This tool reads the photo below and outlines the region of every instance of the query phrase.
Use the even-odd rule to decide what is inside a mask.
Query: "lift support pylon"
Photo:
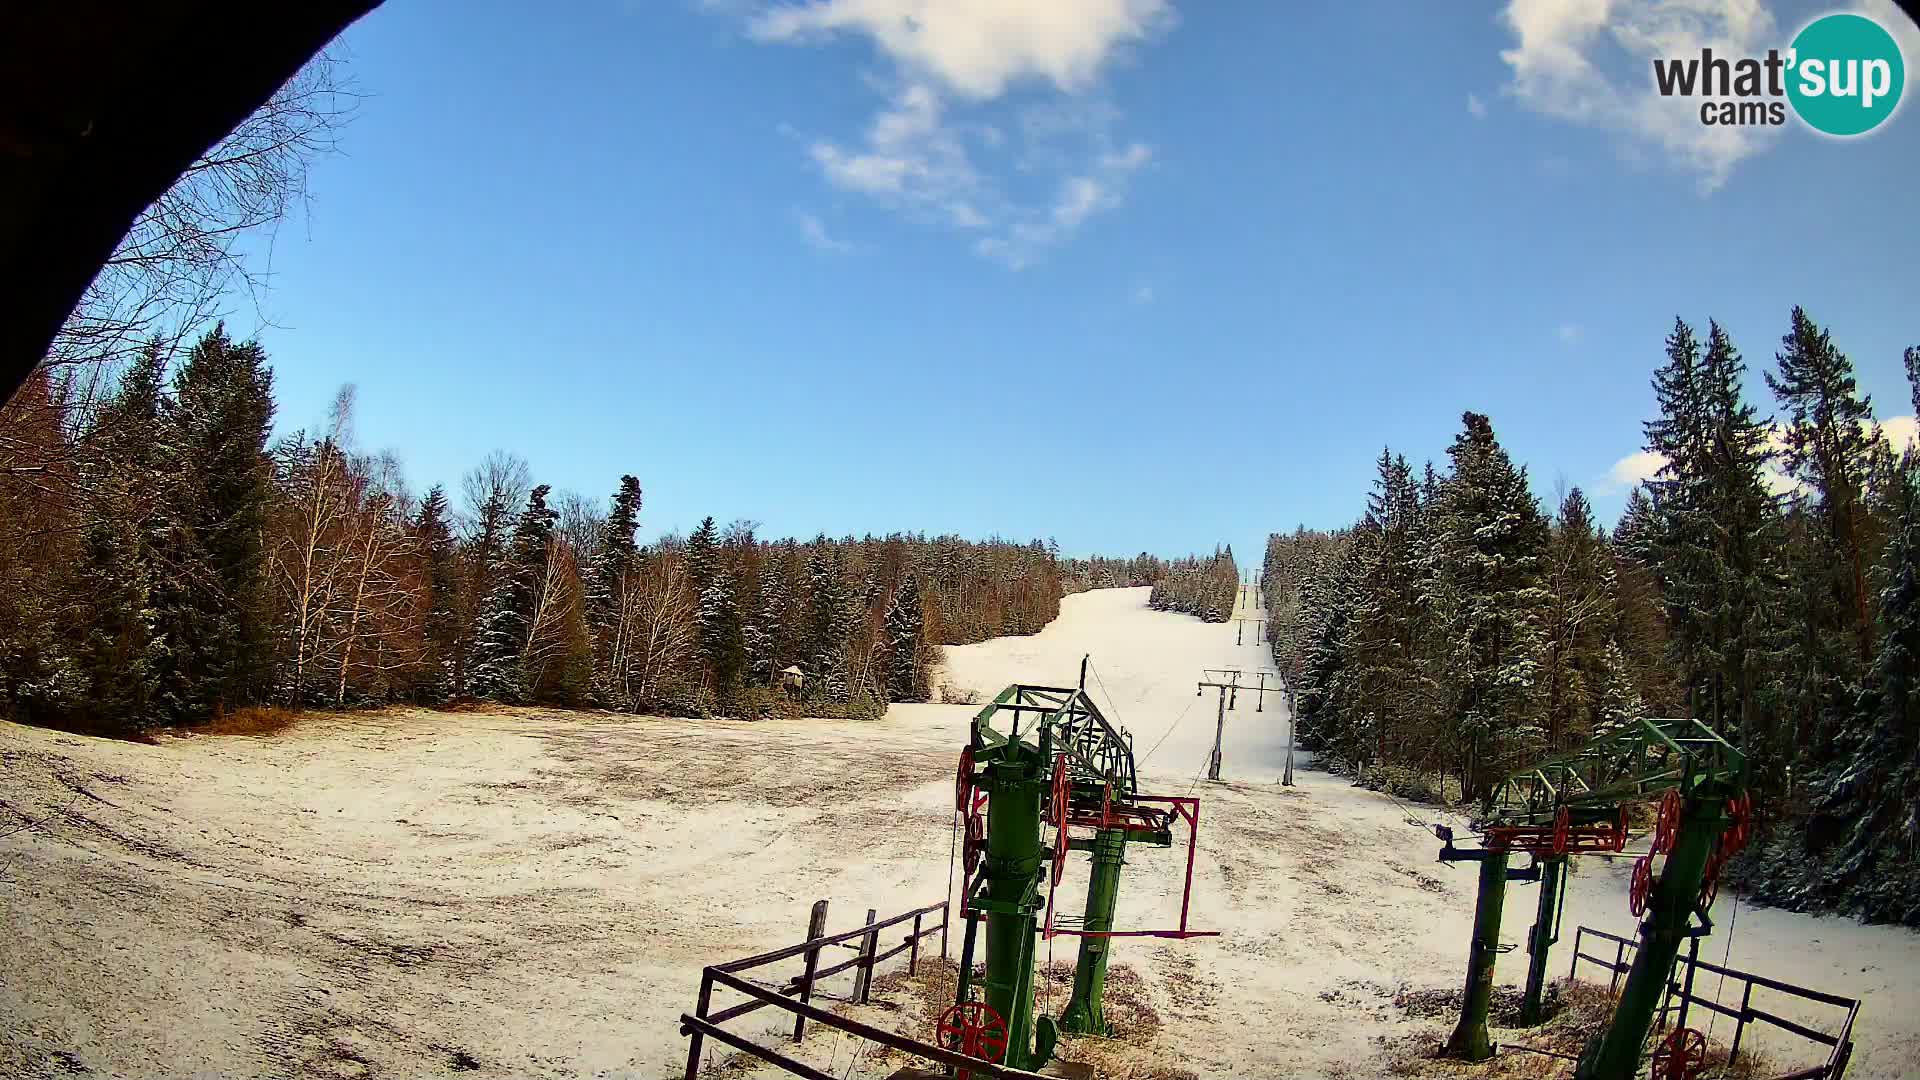
[[[1522,1011],[1533,1022],[1541,1017],[1547,955],[1555,938],[1567,855],[1622,852],[1626,839],[1626,803],[1661,798],[1660,824],[1652,852],[1637,862],[1632,902],[1636,916],[1644,912],[1639,949],[1609,1029],[1586,1048],[1578,1065],[1577,1080],[1628,1080],[1634,1073],[1682,940],[1711,932],[1708,914],[1720,865],[1744,839],[1748,813],[1744,756],[1699,720],[1640,719],[1571,751],[1512,774],[1496,785],[1480,808],[1480,849],[1457,849],[1450,830],[1440,825],[1441,861],[1481,861],[1480,884],[1461,1019],[1447,1045],[1447,1054],[1475,1062],[1493,1056],[1487,1023],[1506,882],[1513,877],[1540,879],[1543,889],[1529,941],[1529,969]],[[1516,851],[1532,854],[1534,863],[1525,873],[1506,870],[1507,857]],[[1664,852],[1666,861],[1655,883],[1651,860]]]

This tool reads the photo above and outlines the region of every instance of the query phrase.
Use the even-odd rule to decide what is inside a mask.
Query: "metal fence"
[[[837,1079],[778,1050],[721,1027],[722,1023],[770,1006],[795,1015],[792,1042],[802,1042],[809,1021],[979,1076],[1017,1080],[1039,1080],[1039,1074],[999,1066],[958,1052],[843,1017],[811,1003],[820,982],[852,969],[855,973],[854,987],[846,1000],[866,1004],[871,991],[873,971],[881,963],[907,951],[909,975],[917,969],[921,940],[938,932],[941,938],[941,956],[947,955],[948,904],[945,900],[877,921],[871,908],[864,926],[837,934],[824,934],[828,903],[824,899],[812,905],[806,939],[796,945],[704,968],[694,1011],[681,1015],[681,1033],[690,1038],[685,1080],[696,1080],[706,1037],[769,1062],[789,1073],[815,1080]],[[800,974],[778,985],[768,985],[743,977],[743,972],[798,958],[803,966]],[[715,986],[746,996],[746,1001],[711,1012]],[[879,952],[881,932],[911,922],[911,929],[888,951]],[[819,964],[824,951],[835,946],[855,949],[853,958],[823,967]],[[927,922],[937,912],[938,924]]]
[[[1699,938],[1691,938],[1688,954],[1679,958],[1666,989],[1666,1002],[1659,1015],[1664,1018],[1677,1012],[1672,1026],[1685,1027],[1690,1009],[1696,1007],[1733,1019],[1735,1027],[1729,1054],[1729,1064],[1737,1060],[1747,1026],[1757,1023],[1779,1028],[1827,1048],[1825,1063],[1792,1073],[1778,1080],[1840,1080],[1853,1049],[1852,1031],[1861,1001],[1702,961],[1698,958]],[[1621,978],[1629,971],[1638,942],[1581,925],[1576,931],[1569,980],[1576,977],[1582,960],[1610,971],[1610,992],[1617,992]],[[1755,986],[1845,1010],[1835,1032],[1830,1034],[1753,1005]],[[1740,983],[1740,1004],[1736,1009],[1722,1004],[1716,998],[1694,993],[1695,973],[1704,971]],[[1614,956],[1610,959],[1584,951],[1589,938],[1614,944]]]

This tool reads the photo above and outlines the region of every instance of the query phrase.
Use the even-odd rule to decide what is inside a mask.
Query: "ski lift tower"
[[[1448,1055],[1479,1062],[1493,1055],[1487,1024],[1506,882],[1513,878],[1542,881],[1538,912],[1529,939],[1530,964],[1522,1010],[1531,1020],[1539,1017],[1545,968],[1564,891],[1564,866],[1567,855],[1622,852],[1627,840],[1626,803],[1659,800],[1652,850],[1636,861],[1629,896],[1629,910],[1640,922],[1640,943],[1608,1031],[1587,1046],[1578,1063],[1577,1080],[1626,1080],[1638,1070],[1642,1049],[1683,940],[1712,932],[1709,910],[1717,892],[1718,870],[1745,843],[1751,815],[1744,754],[1695,719],[1639,719],[1570,751],[1514,773],[1496,785],[1481,807],[1479,850],[1455,848],[1450,830],[1438,825],[1442,861],[1479,861],[1481,872],[1462,1016],[1446,1047]],[[1533,866],[1510,872],[1507,860],[1514,853],[1531,854]],[[1657,878],[1653,860],[1665,856]]]
[[[1018,684],[1008,687],[976,716],[957,771],[956,806],[965,819],[961,916],[965,922],[955,1009],[1005,1032],[1003,1065],[1035,1070],[1050,1059],[1060,1032],[1107,1034],[1102,1002],[1110,941],[1135,935],[1180,938],[1212,935],[1187,927],[1200,800],[1140,793],[1130,736],[1112,725],[1085,692],[1085,662],[1079,688]],[[1172,847],[1177,825],[1186,824],[1186,880],[1178,926],[1170,929],[1120,930],[1113,928],[1115,903],[1127,844]],[[1036,941],[1062,935],[1082,938],[1072,992],[1059,1020],[1034,1015]],[[1092,867],[1084,913],[1077,921],[1057,912],[1057,894],[1070,850],[1090,852]],[[976,988],[971,979],[978,930],[985,923],[985,975]],[[1051,845],[1043,830],[1052,825]]]

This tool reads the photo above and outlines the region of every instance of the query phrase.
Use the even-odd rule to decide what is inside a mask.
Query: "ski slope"
[[[678,1076],[687,1051],[677,1025],[706,965],[795,942],[814,899],[831,900],[830,930],[933,901],[949,890],[955,763],[978,705],[896,705],[882,721],[780,720],[752,723],[537,709],[319,714],[272,738],[166,738],[145,746],[0,723],[0,912],[0,1075],[249,1076]],[[1463,979],[1476,876],[1472,866],[1436,863],[1437,842],[1388,799],[1308,768],[1282,787],[1286,714],[1275,699],[1257,712],[1246,694],[1226,717],[1222,782],[1202,778],[1215,731],[1215,694],[1194,695],[1204,667],[1264,667],[1258,647],[1234,644],[1235,627],[1149,609],[1139,588],[1072,595],[1043,633],[948,649],[946,681],[991,695],[1012,681],[1072,685],[1088,653],[1092,693],[1134,736],[1146,788],[1203,800],[1190,921],[1221,936],[1189,940],[1120,939],[1113,952],[1161,1023],[1139,1039],[1066,1046],[1066,1056],[1133,1055],[1109,1077],[1192,1074],[1209,1079],[1382,1076],[1392,1047],[1445,1034],[1450,1018],[1410,1019],[1392,1003],[1401,990],[1457,990]],[[1865,1000],[1850,1080],[1915,1076],[1920,1050],[1920,934],[1739,906],[1724,892],[1701,957]],[[1575,925],[1631,934],[1624,893],[1631,858],[1580,860],[1549,973],[1565,975]],[[1120,928],[1166,928],[1178,920],[1186,850],[1130,849],[1117,903]],[[764,1011],[738,1027],[834,1076],[878,1080],[892,1070],[837,1038],[811,1035],[800,1049],[780,1041],[791,1021]],[[881,997],[860,1018],[928,1035],[915,1004]],[[1818,1060],[1807,1043],[1749,1031],[1781,1071]],[[1503,940],[1520,942],[1533,918],[1534,886],[1510,888]],[[1071,856],[1059,892],[1065,911],[1085,903],[1086,856]],[[1757,994],[1755,1005],[1818,1024],[1828,1019]],[[1499,959],[1503,984],[1524,977],[1524,951]],[[719,1050],[729,1077],[772,1076]],[[1070,962],[1076,940],[1056,937],[1042,955]],[[1065,1000],[1049,980],[1038,1006],[1056,1015]],[[1422,819],[1461,821],[1417,806]]]
[[[1210,624],[1193,617],[1155,611],[1146,606],[1147,589],[1111,589],[1069,596],[1063,602],[1062,616],[1035,636],[1002,638],[975,645],[948,648],[947,682],[978,691],[985,701],[1013,682],[1076,686],[1082,657],[1090,657],[1088,690],[1110,718],[1133,734],[1138,769],[1147,786],[1158,792],[1177,784],[1183,792],[1205,770],[1218,722],[1217,691],[1195,692],[1207,669],[1272,670],[1272,662],[1252,623],[1245,625],[1244,645],[1235,645],[1236,623]],[[1269,784],[1282,775],[1287,741],[1287,713],[1277,692],[1268,692],[1263,708],[1254,692],[1242,692],[1225,716],[1222,779]],[[1233,617],[1262,617],[1256,590],[1248,586],[1239,592]]]

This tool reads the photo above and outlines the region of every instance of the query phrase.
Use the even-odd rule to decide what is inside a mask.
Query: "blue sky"
[[[238,330],[258,329],[276,364],[282,428],[318,423],[339,384],[356,383],[360,442],[400,453],[413,485],[449,484],[495,446],[524,454],[540,480],[600,497],[627,471],[643,482],[647,535],[745,516],[771,535],[911,530],[1057,538],[1066,552],[1179,553],[1229,541],[1247,562],[1269,530],[1343,524],[1356,516],[1380,446],[1441,460],[1464,408],[1485,412],[1547,500],[1560,484],[1585,486],[1610,520],[1652,402],[1647,380],[1674,315],[1726,324],[1760,377],[1797,302],[1834,330],[1884,417],[1910,413],[1899,350],[1919,341],[1920,121],[1910,104],[1869,138],[1828,140],[1802,128],[1711,130],[1651,98],[1650,56],[1668,49],[1781,47],[1818,8],[1737,0],[1323,5],[1106,0],[780,0],[589,0],[559,5],[391,0],[343,39],[363,102],[338,155],[316,165],[310,212],[274,237],[270,293],[233,311]]]

